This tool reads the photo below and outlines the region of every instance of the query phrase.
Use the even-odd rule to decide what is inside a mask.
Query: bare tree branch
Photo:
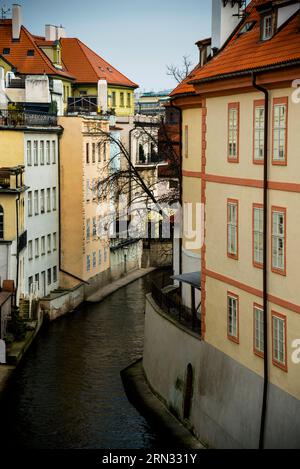
[[[167,75],[173,77],[177,83],[181,83],[184,79],[188,77],[188,76],[192,70],[193,66],[193,62],[190,60],[190,56],[185,55],[184,57],[183,55],[183,62],[181,66],[179,67],[172,64],[171,65],[167,65]]]

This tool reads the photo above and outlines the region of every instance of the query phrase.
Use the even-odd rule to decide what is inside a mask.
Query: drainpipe
[[[260,434],[259,448],[264,450],[265,431],[267,411],[269,379],[268,346],[268,151],[269,129],[269,93],[267,89],[261,86],[256,84],[256,76],[254,73],[252,76],[253,87],[264,94],[265,98],[265,109],[264,132],[264,165],[263,188],[263,222],[264,226],[263,241],[263,310],[264,324],[264,383],[262,408]]]
[[[172,103],[171,102],[170,107],[178,111],[179,113],[180,118],[179,125],[180,129],[179,130],[180,135],[179,142],[179,150],[180,178],[181,178],[179,182],[179,202],[182,209],[182,203],[183,196],[182,183],[182,130],[183,126],[182,111],[178,106],[176,106]],[[182,240],[182,236],[180,236],[179,243],[179,274],[182,274],[183,269],[182,266],[182,247],[183,245]],[[180,282],[180,292],[182,289],[182,285]],[[182,215],[183,217],[183,212]]]
[[[19,283],[19,208],[20,194],[18,194],[18,196],[16,199],[16,231],[17,237],[16,235],[17,240],[16,253],[16,281],[15,300],[15,304],[17,304],[18,285]]]
[[[62,267],[62,262],[61,255],[62,257],[61,251],[62,253],[61,244],[61,178],[60,157],[60,143],[61,133],[58,137],[58,185],[59,215],[59,271],[76,280],[87,285],[89,285],[89,283],[73,274],[69,272],[64,270]]]

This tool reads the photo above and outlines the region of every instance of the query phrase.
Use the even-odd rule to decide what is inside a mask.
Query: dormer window
[[[271,14],[266,14],[262,19],[262,30],[261,39],[264,41],[271,39],[273,35],[273,15]]]

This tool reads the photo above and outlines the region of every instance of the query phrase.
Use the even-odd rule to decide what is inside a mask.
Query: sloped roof
[[[61,38],[62,52],[62,59],[69,72],[75,77],[77,83],[95,83],[102,78],[107,80],[108,84],[114,85],[118,85],[133,88],[138,88],[138,85],[130,80],[111,65],[103,59],[77,38]]]
[[[180,83],[178,85],[170,94],[170,97],[174,97],[180,95],[191,94],[195,93],[195,90],[193,85],[188,82],[193,79],[194,79],[196,75],[196,71],[201,68],[199,64],[188,76],[189,77],[186,78]]]
[[[10,48],[10,53],[4,57],[15,67],[18,73],[23,74],[30,74],[34,75],[39,74],[44,74],[56,76],[60,76],[66,78],[72,78],[72,76],[65,70],[56,69],[47,56],[41,50],[38,46],[34,37],[23,25],[21,28],[20,37],[20,41],[12,41],[12,19],[7,19],[5,20],[0,20],[0,52],[2,52],[3,48]],[[28,50],[34,50],[34,56],[28,56],[27,54]]]
[[[194,77],[190,80],[190,84],[203,80],[212,79],[217,79],[230,74],[238,72],[245,72],[276,65],[288,63],[300,60],[300,41],[299,18],[299,11],[290,18],[286,23],[282,25],[271,39],[266,41],[260,41],[260,14],[257,7],[269,2],[265,0],[253,0],[248,7],[248,16],[244,19],[227,44],[216,56],[201,69],[196,72]],[[256,21],[255,25],[250,31],[240,34],[241,30],[245,24],[252,21]]]

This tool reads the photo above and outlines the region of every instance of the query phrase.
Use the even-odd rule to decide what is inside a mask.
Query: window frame
[[[263,342],[263,346],[264,344],[264,309],[262,305],[255,303],[253,305],[253,350],[254,354],[261,358],[264,358],[264,351],[257,349],[256,344],[256,311],[259,310],[262,314],[263,324],[262,322]]]
[[[228,117],[227,138],[227,161],[230,163],[234,163],[238,164],[239,162],[239,157],[240,135],[240,103],[238,102],[233,102],[228,104]],[[230,154],[230,134],[231,130],[230,121],[230,114],[232,110],[236,110],[237,112],[237,126],[236,153],[236,157],[232,157]]]
[[[272,12],[268,12],[263,15],[261,19],[261,34],[260,36],[262,41],[264,42],[269,40],[272,39],[272,38],[274,34],[274,16]],[[265,34],[266,20],[269,18],[271,18],[271,31],[270,36],[266,36]]]
[[[230,291],[227,291],[227,338],[232,342],[236,344],[240,344],[240,339],[239,320],[239,295],[236,294]],[[230,322],[229,319],[229,299],[233,299],[236,300],[236,306],[237,304],[236,311],[236,330],[237,336],[230,334],[229,329]]]
[[[287,317],[284,315],[273,310],[272,309],[271,315],[272,319],[271,323],[272,337],[272,361],[273,365],[286,372],[288,372],[288,366],[287,359],[288,361],[287,346]],[[284,356],[285,360],[284,363],[283,363],[279,361],[275,358],[274,337],[274,324],[273,319],[276,318],[284,322]]]
[[[255,258],[255,210],[258,209],[263,211],[264,207],[264,205],[262,204],[254,203],[252,207],[252,256],[253,266],[260,269],[263,269],[263,261],[262,263],[258,262]],[[264,215],[262,221],[263,225],[262,236],[264,235]],[[264,251],[262,250],[263,255],[264,255]]]
[[[227,199],[227,257],[234,260],[238,260],[239,258],[239,200],[235,199]],[[229,215],[229,206],[231,205],[236,205],[236,212],[237,216],[236,223],[236,254],[233,254],[229,252],[229,222],[230,224]]]
[[[288,136],[289,108],[288,97],[282,97],[280,98],[275,98],[273,99],[272,108],[272,165],[277,166],[287,166],[288,158]],[[275,110],[276,106],[280,106],[281,105],[285,105],[286,109],[285,135],[284,142],[285,142],[284,153],[285,151],[284,159],[280,160],[279,159],[275,159],[274,155],[275,147],[274,137],[275,135]]]
[[[287,209],[283,207],[273,206],[271,208],[271,268],[272,272],[283,276],[286,276],[287,268],[287,260],[286,256],[287,252]],[[273,217],[274,213],[283,213],[284,217],[284,252],[283,250],[284,256],[284,266],[282,269],[277,267],[273,267],[273,253],[274,243],[273,222]]]
[[[253,164],[259,165],[263,165],[264,163],[264,154],[261,159],[256,157],[255,151],[256,149],[255,143],[256,141],[256,111],[259,107],[264,109],[264,125],[265,123],[265,113],[266,109],[265,105],[265,101],[266,100],[263,99],[259,100],[255,100],[253,104]],[[264,136],[265,125],[263,127],[263,134]],[[264,141],[263,143],[263,150],[264,148]]]

